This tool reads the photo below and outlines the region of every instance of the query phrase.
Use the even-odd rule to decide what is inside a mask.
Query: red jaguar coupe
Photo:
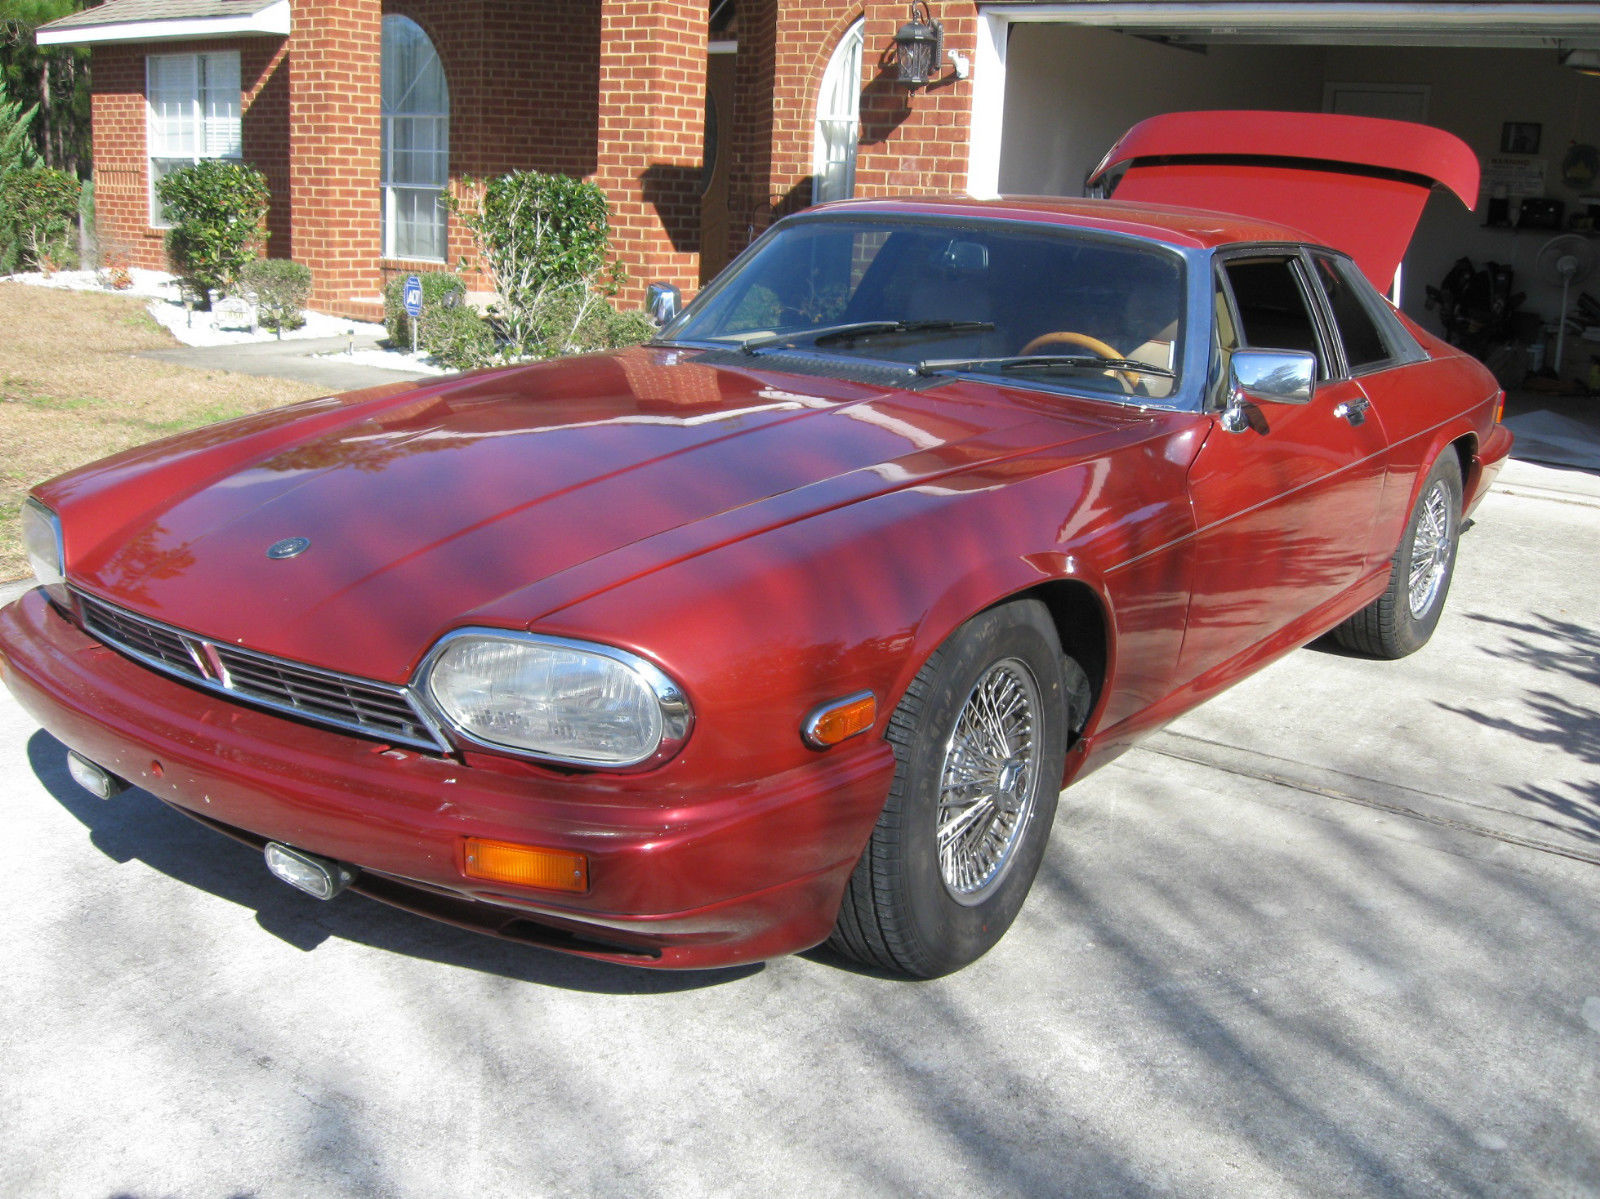
[[[1186,112],[1136,126],[1099,168],[1110,200],[904,198],[829,204],[778,222],[644,347],[336,396],[221,424],[118,455],[37,486],[22,519],[39,586],[0,613],[0,675],[25,708],[69,749],[76,778],[108,797],[128,782],[263,853],[275,875],[326,899],[346,890],[538,946],[648,967],[714,967],[830,944],[863,964],[918,977],[956,970],[991,948],[1014,919],[1041,864],[1060,788],[1254,669],[1331,630],[1347,647],[1396,659],[1428,641],[1447,597],[1460,527],[1509,451],[1497,383],[1482,366],[1422,330],[1383,298],[1433,185],[1474,202],[1478,163],[1457,138],[1416,124],[1311,114]]]

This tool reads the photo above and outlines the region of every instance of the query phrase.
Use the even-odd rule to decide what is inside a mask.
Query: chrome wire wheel
[[[938,865],[947,891],[956,901],[969,906],[982,902],[1002,881],[1013,861],[1035,803],[1041,751],[1039,724],[1042,711],[1038,684],[1028,666],[1016,657],[993,663],[977,680],[961,709],[944,749],[936,812]]]
[[[1454,545],[1452,499],[1450,491],[1442,480],[1435,480],[1422,498],[1411,549],[1408,585],[1408,602],[1412,618],[1421,618],[1432,608],[1447,577]]]

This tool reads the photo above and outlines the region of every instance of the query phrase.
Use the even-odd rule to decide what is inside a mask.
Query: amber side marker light
[[[808,716],[802,728],[802,735],[807,744],[818,749],[826,749],[872,728],[876,719],[876,700],[871,692],[861,692],[819,707]]]
[[[551,890],[582,892],[588,889],[588,867],[586,855],[568,851],[537,847],[480,838],[466,838],[464,874],[472,878]]]
[[[1497,394],[1494,415],[1494,423],[1497,424],[1503,423],[1506,404],[1506,393],[1502,390]]]

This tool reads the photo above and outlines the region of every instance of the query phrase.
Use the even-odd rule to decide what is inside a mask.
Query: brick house
[[[631,280],[623,300],[636,302],[649,281],[671,281],[690,293],[776,216],[819,198],[926,191],[1079,195],[1086,174],[1122,129],[1155,112],[1208,107],[1346,111],[1423,120],[1461,135],[1509,187],[1540,190],[1579,212],[1599,187],[1566,173],[1564,152],[1600,143],[1600,12],[1596,0],[1289,0],[1285,4],[1110,0],[930,0],[928,16],[943,24],[945,53],[936,81],[913,89],[896,82],[895,32],[910,19],[905,0],[114,0],[42,27],[40,43],[91,45],[96,195],[101,239],[121,245],[138,265],[162,266],[162,241],[151,183],[162,171],[206,155],[241,157],[264,170],[272,190],[269,252],[312,267],[318,308],[370,318],[386,278],[422,269],[452,269],[472,254],[469,238],[437,201],[467,180],[525,167],[594,179],[611,201],[615,249]],[[1532,265],[1539,237],[1445,205],[1430,206],[1406,262],[1401,307],[1425,320],[1423,289],[1461,255]],[[1531,307],[1554,308],[1558,293],[1525,270]]]
[[[100,240],[120,246],[137,265],[159,269],[165,262],[152,182],[162,171],[203,156],[240,157],[265,172],[271,191],[269,254],[302,261],[314,271],[316,306],[337,314],[371,318],[384,279],[419,269],[446,269],[473,255],[468,236],[437,202],[440,191],[516,168],[556,171],[595,180],[611,200],[614,248],[631,281],[624,299],[637,300],[645,283],[664,279],[691,292],[779,212],[809,202],[819,152],[835,194],[860,194],[927,188],[958,190],[965,185],[967,85],[959,80],[911,94],[883,63],[907,14],[904,4],[830,0],[529,0],[112,0],[41,28],[40,43],[92,46],[94,169]],[[971,50],[973,7],[943,19],[947,46]],[[844,103],[823,106],[828,135],[818,138],[818,98],[825,82]],[[859,94],[859,146],[849,101]],[[862,87],[837,86],[843,71]]]

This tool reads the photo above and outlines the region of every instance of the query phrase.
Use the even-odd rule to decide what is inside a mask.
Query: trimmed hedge
[[[207,159],[175,171],[156,182],[156,195],[174,222],[167,235],[167,252],[183,287],[194,294],[202,308],[209,308],[212,292],[222,293],[235,286],[245,265],[256,259],[265,240],[264,220],[271,199],[264,175],[254,167],[236,160]]]
[[[35,166],[12,170],[0,177],[0,273],[8,274],[25,267],[49,270],[76,266],[78,215],[82,186],[75,177],[50,167]]]
[[[240,274],[241,288],[254,295],[258,322],[262,327],[278,332],[302,328],[306,322],[303,312],[309,300],[313,279],[310,268],[300,263],[284,259],[257,259],[245,265]]]

